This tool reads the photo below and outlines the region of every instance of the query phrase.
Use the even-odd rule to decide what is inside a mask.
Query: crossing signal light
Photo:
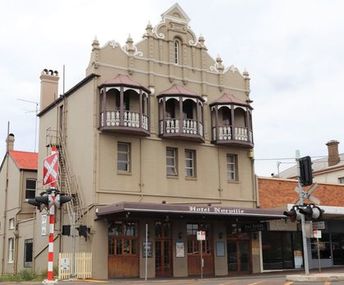
[[[58,205],[61,206],[65,203],[69,202],[70,200],[71,202],[71,196],[68,196],[62,193],[58,195]]]
[[[307,186],[313,184],[312,165],[311,158],[310,156],[306,156],[299,159],[300,173],[300,179],[302,186]]]
[[[305,216],[305,220],[310,221],[312,220],[312,217],[313,211],[310,205],[306,205],[304,206],[300,206],[299,208],[299,212]]]
[[[292,210],[286,211],[284,211],[283,214],[289,218],[291,222],[295,222],[298,218],[298,214],[296,208],[297,210],[297,206],[294,205],[291,209]]]

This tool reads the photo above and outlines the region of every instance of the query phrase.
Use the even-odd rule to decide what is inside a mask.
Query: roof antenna
[[[35,130],[34,147],[34,152],[36,152],[37,144],[37,133],[38,119],[37,114],[38,116],[38,109],[39,103],[35,101],[28,100],[19,98],[17,98],[17,100],[22,101],[28,103],[35,104],[35,111],[27,111],[30,112],[35,112],[36,117],[35,118]]]

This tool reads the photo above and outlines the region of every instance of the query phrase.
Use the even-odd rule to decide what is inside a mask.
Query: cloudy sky
[[[269,175],[276,172],[279,161],[281,170],[292,165],[286,158],[294,158],[296,149],[301,150],[301,155],[321,156],[327,153],[325,143],[331,139],[340,141],[340,152],[344,152],[344,93],[341,86],[344,81],[344,1],[290,0],[286,1],[264,0],[257,1],[241,0],[180,0],[178,2],[191,19],[190,26],[197,35],[204,35],[209,52],[214,57],[220,54],[226,66],[234,65],[241,70],[247,69],[251,77],[251,96],[253,100],[256,171],[258,175]],[[89,58],[92,41],[96,35],[102,46],[110,39],[124,44],[130,32],[135,42],[141,39],[149,20],[154,26],[161,20],[160,15],[176,2],[169,0],[138,0],[124,1],[102,0],[18,1],[0,0],[0,155],[4,155],[8,121],[10,121],[10,131],[16,135],[15,149],[33,151],[35,142],[35,104],[23,101],[39,102],[39,76],[42,69],[47,67],[61,71],[66,65],[66,91],[84,77]]]

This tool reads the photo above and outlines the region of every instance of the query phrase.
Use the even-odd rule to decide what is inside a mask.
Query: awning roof
[[[143,89],[144,90],[149,93],[150,93],[149,89],[148,89],[138,82],[129,77],[128,75],[118,74],[117,76],[109,80],[107,80],[100,85],[100,87],[103,86],[125,86]]]
[[[228,93],[224,93],[223,95],[214,101],[209,104],[210,106],[215,105],[231,104],[238,105],[247,106],[252,107],[248,104],[250,103],[245,102],[242,100],[233,95]]]
[[[101,206],[96,209],[96,213],[99,218],[121,213],[130,212],[157,214],[174,214],[193,215],[225,217],[256,217],[264,219],[286,218],[283,214],[283,209],[270,209],[250,208],[234,207],[212,206],[203,206],[191,204],[185,204],[181,205],[171,204],[143,203],[135,202],[121,202],[105,206]]]

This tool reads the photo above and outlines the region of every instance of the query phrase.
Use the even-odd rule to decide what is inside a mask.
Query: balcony
[[[244,102],[232,95],[224,94],[223,96],[210,104],[211,111],[212,131],[212,142],[216,144],[236,146],[246,148],[253,148],[254,144],[253,142],[252,119],[252,107],[248,103]]]
[[[114,79],[104,82],[100,87],[100,117],[99,130],[104,131],[115,132],[146,136],[150,135],[149,116],[150,111],[149,108],[149,90],[125,75],[117,75]]]
[[[202,142],[204,141],[203,120],[203,99],[199,96],[183,87],[175,85],[169,89],[162,92],[158,95],[159,109],[159,137],[166,138],[197,141]]]

